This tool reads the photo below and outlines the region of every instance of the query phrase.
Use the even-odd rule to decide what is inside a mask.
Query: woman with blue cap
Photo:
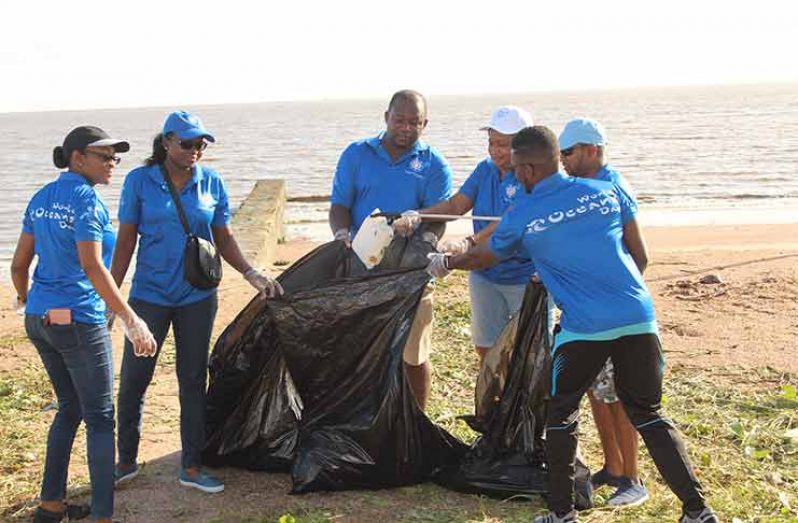
[[[266,298],[283,293],[279,283],[252,267],[244,257],[229,225],[231,214],[225,184],[217,172],[199,164],[203,151],[216,140],[197,116],[183,111],[168,114],[161,132],[154,140],[152,154],[144,166],[135,169],[126,176],[120,200],[118,238],[111,271],[118,285],[124,280],[135,248],[138,242],[136,268],[129,296],[130,305],[146,322],[154,333],[158,348],[155,358],[144,360],[134,358],[133,347],[126,343],[122,362],[118,403],[118,463],[116,469],[116,484],[134,478],[139,473],[138,456],[144,396],[153,376],[157,357],[171,324],[174,333],[180,405],[180,427],[182,448],[180,484],[210,493],[221,492],[224,488],[222,481],[200,470],[200,455],[205,443],[205,414],[208,354],[213,324],[217,310],[217,286],[221,275],[220,255]],[[197,280],[197,271],[206,273]]]
[[[11,275],[17,294],[17,306],[25,305],[25,326],[28,337],[39,353],[58,399],[58,410],[49,429],[40,504],[32,521],[42,523],[79,519],[92,515],[97,521],[110,522],[113,514],[114,450],[113,365],[106,306],[122,320],[133,357],[150,356],[155,353],[155,341],[147,326],[125,302],[108,270],[115,240],[107,207],[95,189],[96,184],[107,185],[120,158],[116,154],[130,150],[127,141],[113,139],[99,127],[83,126],[72,130],[52,155],[56,167],[65,169],[56,180],[46,185],[33,196],[25,211],[22,230],[12,262]],[[91,507],[65,504],[69,460],[75,435],[81,420],[86,424],[88,462],[92,492]],[[28,290],[30,265],[38,257],[32,284]]]

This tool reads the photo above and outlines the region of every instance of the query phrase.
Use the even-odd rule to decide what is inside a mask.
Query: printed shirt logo
[[[512,201],[517,193],[519,189],[519,188],[518,184],[509,184],[505,189],[505,195],[507,199],[507,200]]]
[[[416,157],[410,161],[408,167],[413,171],[418,172],[422,171],[424,166],[422,162]]]
[[[567,221],[584,214],[598,212],[603,215],[607,215],[611,213],[620,213],[621,209],[617,195],[614,190],[607,190],[581,196],[577,197],[575,204],[572,208],[565,210],[557,210],[544,217],[539,217],[532,220],[528,223],[525,229],[526,233],[531,233],[536,234],[545,230],[559,223]]]

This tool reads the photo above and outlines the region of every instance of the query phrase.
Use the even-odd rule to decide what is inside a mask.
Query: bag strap
[[[191,234],[187,218],[180,198],[175,187],[164,166],[161,163],[160,168],[162,175],[168,186],[172,198],[175,204],[177,212],[186,235],[189,236]]]

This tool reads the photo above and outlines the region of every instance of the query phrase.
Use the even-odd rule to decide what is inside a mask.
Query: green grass
[[[710,502],[725,522],[798,522],[798,377],[766,368],[750,370],[727,368],[708,369],[671,367],[664,385],[666,414],[673,419],[685,437],[687,448]],[[220,512],[207,515],[206,521],[223,522],[229,521],[299,523],[358,521],[513,523],[527,522],[542,505],[540,498],[530,501],[504,501],[453,493],[430,483],[384,491],[359,491],[327,496],[288,496],[278,499],[279,509],[267,508],[219,507]],[[41,410],[54,399],[48,379],[37,365],[0,377],[0,520],[8,519],[33,504],[38,491],[47,429],[53,413]],[[435,369],[430,417],[461,438],[470,442],[476,435],[456,416],[473,412],[473,390],[477,359],[469,338],[469,309],[465,278],[459,274],[437,285],[433,361]],[[641,475],[651,493],[651,500],[639,508],[615,511],[602,508],[580,514],[582,522],[643,522],[676,521],[681,511],[677,498],[668,491],[641,444]],[[592,469],[601,466],[601,451],[586,403],[581,418],[580,448]],[[161,374],[174,364],[172,347],[160,357]],[[604,489],[596,494],[600,505],[611,491]],[[85,489],[85,478],[69,485],[73,489]],[[84,444],[76,440],[75,453],[83,452]]]

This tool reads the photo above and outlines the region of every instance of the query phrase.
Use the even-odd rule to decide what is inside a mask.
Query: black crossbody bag
[[[164,167],[161,165],[161,172],[168,186],[183,228],[187,238],[183,262],[185,279],[195,288],[205,290],[215,288],[220,284],[222,277],[222,263],[221,258],[214,244],[191,233],[186,215],[180,198],[173,184]]]

